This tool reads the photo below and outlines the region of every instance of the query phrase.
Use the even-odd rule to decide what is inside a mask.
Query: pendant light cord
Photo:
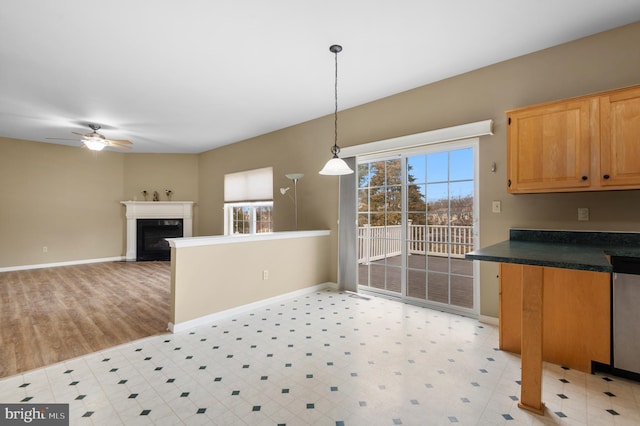
[[[338,53],[341,49],[341,47],[339,51],[338,49],[333,50],[335,59],[335,70],[334,89],[335,99],[334,122],[334,145],[331,150],[333,154],[333,158],[338,158],[338,154],[340,150],[337,143],[338,139],[338,58],[337,60]]]
[[[335,62],[335,76],[333,90],[334,88],[335,110],[333,114],[333,145],[331,148],[331,153],[333,154],[333,158],[338,158],[338,153],[340,152],[340,148],[338,145],[338,53],[342,51],[342,46],[335,44],[328,49],[334,54]]]

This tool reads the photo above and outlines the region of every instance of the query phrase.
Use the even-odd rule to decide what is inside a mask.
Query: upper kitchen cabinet
[[[640,187],[640,87],[613,92],[600,97],[600,145],[601,149],[600,156],[600,182],[604,189],[617,189],[623,187]]]
[[[508,191],[513,193],[564,191],[588,188],[591,171],[590,100],[582,99],[530,107],[507,112],[508,133],[507,140],[507,165]]]
[[[640,85],[632,88],[613,91],[572,99],[538,105],[507,111],[507,184],[509,193],[569,192],[640,188]]]

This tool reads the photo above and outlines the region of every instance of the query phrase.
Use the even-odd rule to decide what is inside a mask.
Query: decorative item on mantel
[[[168,201],[171,201],[171,196],[172,198],[173,191],[169,189],[165,189],[164,191]],[[154,191],[152,200],[155,201],[160,201],[160,196],[158,192],[159,191]],[[142,195],[143,193],[144,201],[148,201],[148,199],[149,191],[145,190],[141,191]]]

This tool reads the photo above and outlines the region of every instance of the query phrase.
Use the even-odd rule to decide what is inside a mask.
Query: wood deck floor
[[[170,317],[170,262],[109,262],[9,272],[0,272],[0,377],[5,377],[93,352],[148,336],[165,333]]]
[[[473,262],[462,259],[451,258],[451,263],[447,257],[415,255],[408,256],[407,295],[418,299],[447,304],[465,308],[473,308],[474,297],[473,284]],[[359,264],[359,284],[378,289],[385,289],[397,293],[401,292],[401,256],[393,256],[374,261],[369,264]]]

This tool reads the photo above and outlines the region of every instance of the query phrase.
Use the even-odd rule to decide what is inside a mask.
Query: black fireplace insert
[[[160,260],[165,261],[171,259],[171,250],[169,244],[164,238],[178,238],[183,237],[183,219],[137,219],[137,244],[136,261],[156,261]]]

